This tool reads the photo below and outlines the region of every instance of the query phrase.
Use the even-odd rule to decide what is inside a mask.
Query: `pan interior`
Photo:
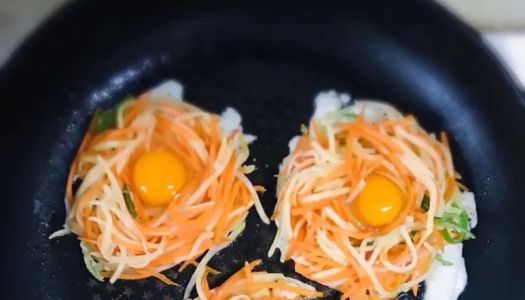
[[[464,299],[524,295],[523,287],[508,284],[521,272],[525,243],[518,234],[525,224],[514,212],[525,209],[525,187],[516,184],[525,146],[511,137],[523,135],[523,130],[516,125],[525,112],[509,80],[471,32],[432,4],[339,4],[329,9],[310,3],[292,13],[288,4],[260,6],[256,4],[217,8],[212,5],[164,4],[154,2],[140,6],[131,4],[122,10],[118,5],[94,1],[69,6],[51,20],[24,45],[4,69],[0,79],[0,90],[8,101],[4,128],[12,145],[6,165],[13,175],[6,179],[9,202],[2,213],[10,230],[3,248],[9,258],[6,265],[14,274],[3,281],[7,295],[16,295],[21,299],[109,299],[113,297],[179,299],[192,270],[176,275],[181,287],[165,287],[152,280],[134,282],[117,282],[114,286],[94,281],[84,267],[78,243],[73,236],[49,241],[47,237],[61,226],[65,217],[63,194],[68,167],[95,108],[112,106],[128,94],[137,94],[168,78],[178,79],[185,86],[185,98],[207,110],[218,113],[230,105],[242,114],[244,131],[259,137],[250,150],[258,170],[250,177],[254,182],[268,187],[261,199],[269,215],[275,203],[274,188],[278,164],[287,153],[288,141],[311,116],[315,93],[329,89],[350,92],[352,96],[383,99],[416,116],[429,131],[450,133],[456,167],[477,197],[480,222],[474,233],[477,240],[466,242],[464,251],[469,279]],[[246,230],[237,242],[217,256],[210,264],[224,272],[210,281],[218,284],[248,260],[265,257],[276,228],[262,224],[252,211]],[[279,264],[276,257],[263,260],[266,270],[293,274],[292,264]],[[28,289],[15,284],[22,280],[27,283]],[[337,293],[329,293],[327,297],[336,298]]]

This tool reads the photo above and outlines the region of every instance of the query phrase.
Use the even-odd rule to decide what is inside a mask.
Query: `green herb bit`
[[[448,213],[444,213],[442,217],[435,219],[436,224],[443,228],[440,232],[445,240],[449,243],[454,244],[460,243],[465,240],[475,238],[473,234],[470,232],[468,216],[465,211],[461,211],[460,215]]]
[[[436,254],[434,258],[440,263],[445,266],[452,266],[453,264],[453,263],[444,259],[440,253]]]
[[[423,211],[428,212],[428,211],[430,207],[430,200],[428,196],[426,195],[425,195],[422,200],[421,203],[421,208]]]
[[[116,123],[115,111],[112,109],[104,110],[98,109],[95,113],[93,119],[92,125],[92,129],[96,132],[99,133],[107,129],[114,127]]]
[[[128,108],[134,99],[134,96],[128,95],[114,108],[105,110],[97,109],[94,115],[92,124],[92,128],[95,132],[99,133],[107,129],[112,128],[116,126],[119,112],[122,116],[123,111]]]
[[[128,211],[133,218],[136,218],[137,216],[136,210],[133,202],[131,196],[130,192],[127,186],[128,185],[124,185],[123,190],[123,195],[127,209],[128,209]]]

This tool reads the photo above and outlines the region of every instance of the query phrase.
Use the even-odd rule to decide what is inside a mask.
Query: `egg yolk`
[[[357,218],[366,225],[377,227],[386,225],[395,220],[401,210],[403,202],[403,196],[402,192],[396,184],[386,177],[378,175],[370,175],[365,179],[366,183],[363,189],[359,194],[354,202],[351,204]]]
[[[133,183],[136,191],[138,191],[140,198],[146,203],[152,205],[163,205],[168,203],[180,190],[184,186],[186,179],[186,170],[184,164],[174,155],[168,152],[147,152],[138,158],[133,169]]]

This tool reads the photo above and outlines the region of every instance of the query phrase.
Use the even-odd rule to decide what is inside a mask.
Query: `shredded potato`
[[[268,254],[272,256],[278,248],[281,253],[281,262],[291,258],[295,263],[295,270],[303,276],[343,292],[342,299],[390,299],[411,289],[417,294],[417,285],[426,278],[434,258],[442,252],[447,242],[442,235],[443,227],[435,225],[435,220],[458,207],[457,215],[463,210],[457,201],[450,201],[460,193],[445,133],[439,140],[421,128],[413,116],[404,116],[391,106],[379,102],[365,101],[344,107],[340,104],[333,105],[337,110],[315,115],[307,128],[303,128],[303,134],[290,143],[290,155],[283,160],[278,176],[277,191],[278,201],[272,218],[278,226],[278,230]],[[378,226],[366,224],[353,207],[368,181],[375,176],[392,183],[402,196],[401,210],[388,223]],[[459,228],[453,237],[459,241],[468,238],[468,234],[459,235]]]
[[[151,93],[145,93],[135,100],[129,100],[117,107],[115,120],[94,119],[96,124],[89,129],[72,164],[67,182],[66,203],[69,208],[65,226],[49,238],[53,238],[71,232],[78,235],[87,269],[100,281],[107,277],[112,284],[118,279],[129,280],[154,277],[168,284],[176,284],[160,272],[178,265],[182,270],[208,251],[205,261],[218,251],[231,243],[244,230],[244,221],[250,208],[255,204],[262,219],[269,222],[260,203],[256,190],[264,190],[260,187],[254,187],[244,174],[254,167],[244,166],[249,154],[248,146],[242,131],[234,126],[227,130],[223,129],[219,116],[205,112],[198,108],[182,101],[165,96],[154,97]],[[133,168],[137,160],[142,154],[161,150],[175,154],[183,163],[189,175],[183,187],[174,198],[164,205],[151,205],[143,200],[133,181]],[[80,181],[80,185],[75,192],[73,185]],[[196,271],[201,271],[200,264]]]
[[[323,293],[319,292],[313,287],[294,278],[288,277],[280,273],[269,273],[262,271],[253,271],[254,267],[261,263],[261,260],[256,260],[249,263],[245,262],[244,267],[230,277],[221,285],[210,290],[205,272],[203,272],[197,289],[199,297],[195,300],[212,300],[253,299],[300,299],[321,297]]]

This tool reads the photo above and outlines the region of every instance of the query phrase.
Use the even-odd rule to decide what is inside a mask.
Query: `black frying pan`
[[[318,91],[331,88],[350,92],[354,95],[384,99],[417,116],[424,126],[433,131],[446,130],[451,134],[456,166],[477,196],[480,223],[474,231],[478,239],[464,243],[469,282],[461,299],[525,299],[524,275],[525,259],[525,184],[522,170],[525,166],[525,107],[509,77],[482,43],[479,36],[435,4],[427,1],[372,1],[365,4],[344,1],[323,5],[318,3],[270,1],[255,2],[240,1],[221,6],[212,3],[147,1],[143,3],[96,1],[75,1],[56,14],[28,39],[4,67],[0,75],[2,150],[2,205],[1,210],[2,278],[1,299],[180,299],[182,288],[169,288],[150,280],[135,282],[117,282],[114,286],[96,283],[84,268],[77,241],[74,236],[48,241],[47,236],[60,227],[64,219],[63,195],[67,168],[95,108],[113,105],[128,93],[138,94],[166,78],[177,78],[186,86],[186,97],[206,109],[216,112],[231,104],[243,114],[245,130],[260,137],[251,150],[260,169],[250,178],[269,189],[262,199],[268,214],[275,204],[273,175],[280,160],[287,153],[287,142],[311,116],[313,97]],[[262,225],[252,212],[245,232],[241,238],[212,261],[212,265],[223,271],[211,284],[219,283],[241,266],[243,261],[262,257],[267,270],[293,274],[293,265],[280,265],[275,258],[264,258],[276,227]],[[183,287],[189,278],[190,270],[178,275],[177,280]]]

